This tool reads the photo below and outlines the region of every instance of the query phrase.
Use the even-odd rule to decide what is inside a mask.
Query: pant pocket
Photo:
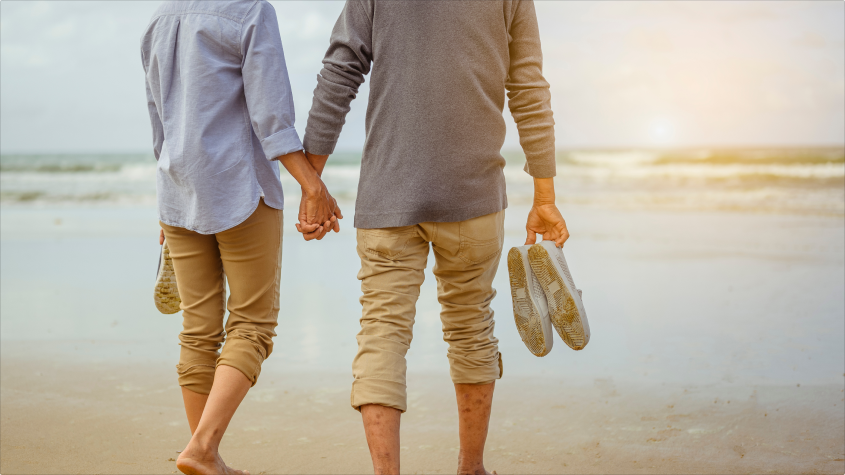
[[[477,264],[488,260],[500,254],[502,249],[504,230],[504,210],[461,222],[459,227],[460,239],[458,257],[470,264]]]
[[[399,259],[403,254],[411,238],[416,232],[412,226],[407,228],[387,229],[358,229],[358,238],[359,244],[366,253],[373,254],[392,261]]]

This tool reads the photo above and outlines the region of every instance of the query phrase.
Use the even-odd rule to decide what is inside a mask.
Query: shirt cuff
[[[302,144],[294,127],[292,126],[265,138],[260,141],[265,155],[268,160],[273,160],[280,156],[286,155],[290,153],[303,149]]]
[[[326,141],[319,141],[312,138],[307,132],[304,141],[304,149],[309,153],[315,155],[331,155],[334,151],[336,145],[336,141],[332,142]]]
[[[535,178],[551,178],[556,176],[556,163],[554,151],[547,153],[543,153],[535,155],[527,155],[527,159],[524,171]]]

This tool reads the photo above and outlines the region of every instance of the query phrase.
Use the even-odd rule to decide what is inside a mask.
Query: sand
[[[487,467],[504,473],[842,473],[845,468],[843,422],[844,392],[839,386],[771,386],[716,388],[625,387],[609,380],[579,381],[505,378],[498,385],[486,454]],[[34,348],[25,344],[3,344],[0,392],[2,404],[2,473],[176,473],[174,460],[190,437],[170,365],[117,365],[104,362],[77,366],[58,360],[30,359]],[[265,374],[243,403],[221,445],[226,462],[254,473],[367,473],[371,468],[359,414],[348,406],[348,374]],[[410,375],[411,405],[402,420],[402,466],[405,473],[455,473],[457,448],[456,403],[446,375]]]
[[[567,245],[567,259],[584,297],[593,335],[587,349],[574,353],[558,340],[549,356],[535,359],[521,344],[511,314],[505,270],[497,275],[496,332],[504,358],[504,378],[498,383],[486,455],[487,468],[504,473],[845,473],[845,298],[845,222],[842,217],[735,213],[631,211],[564,206],[573,237]],[[190,439],[175,376],[180,315],[159,315],[152,304],[152,284],[158,253],[154,208],[41,208],[4,208],[0,218],[0,340],[0,473],[174,473],[177,454]],[[359,414],[349,407],[350,369],[360,312],[354,230],[349,226],[320,244],[300,242],[295,232],[286,233],[282,294],[283,304],[274,351],[223,440],[222,453],[228,463],[255,473],[366,473],[372,471]],[[409,355],[409,411],[403,416],[402,463],[404,473],[455,473],[457,452],[457,417],[429,264],[418,307],[414,341]],[[506,247],[521,244],[526,209],[514,204],[507,212]],[[289,231],[296,216],[285,215]]]

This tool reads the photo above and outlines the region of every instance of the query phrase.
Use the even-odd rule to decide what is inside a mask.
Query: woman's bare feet
[[[223,461],[219,454],[215,451],[193,448],[189,445],[180,455],[176,462],[177,468],[183,473],[189,475],[215,475],[219,474],[232,475],[249,475],[249,471],[243,471],[230,468]]]
[[[249,472],[233,469],[225,465],[218,452],[219,445],[228,425],[238,406],[250,388],[251,382],[240,370],[226,365],[218,365],[215,371],[214,381],[196,428],[190,441],[176,461],[177,467],[182,473],[193,475],[220,474],[248,475]],[[198,394],[185,399],[190,422],[193,405],[192,401],[202,399]]]

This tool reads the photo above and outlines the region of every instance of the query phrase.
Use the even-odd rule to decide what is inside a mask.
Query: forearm
[[[317,155],[306,152],[306,156],[311,166],[320,177],[327,162],[329,155]]]
[[[336,144],[352,101],[356,96],[364,78],[370,71],[372,59],[372,35],[370,18],[358,1],[349,1],[344,7],[330,36],[330,44],[323,62],[324,66],[317,78],[317,86],[314,91],[312,104],[305,130],[304,147],[308,152],[324,155],[332,154]]]
[[[305,193],[314,194],[321,192],[322,188],[322,183],[318,174],[312,166],[303,151],[299,150],[279,157],[277,158],[287,170],[297,181],[300,185]]]
[[[551,204],[555,204],[555,197],[554,182],[553,178],[534,178],[534,196],[533,205],[538,206]]]
[[[547,178],[555,176],[555,150],[554,121],[551,106],[550,86],[542,75],[542,54],[538,24],[532,1],[521,1],[515,4],[514,16],[510,31],[512,39],[509,45],[510,63],[507,80],[505,85],[508,92],[508,106],[517,125],[521,145],[525,153],[527,161],[526,171],[535,178]]]

